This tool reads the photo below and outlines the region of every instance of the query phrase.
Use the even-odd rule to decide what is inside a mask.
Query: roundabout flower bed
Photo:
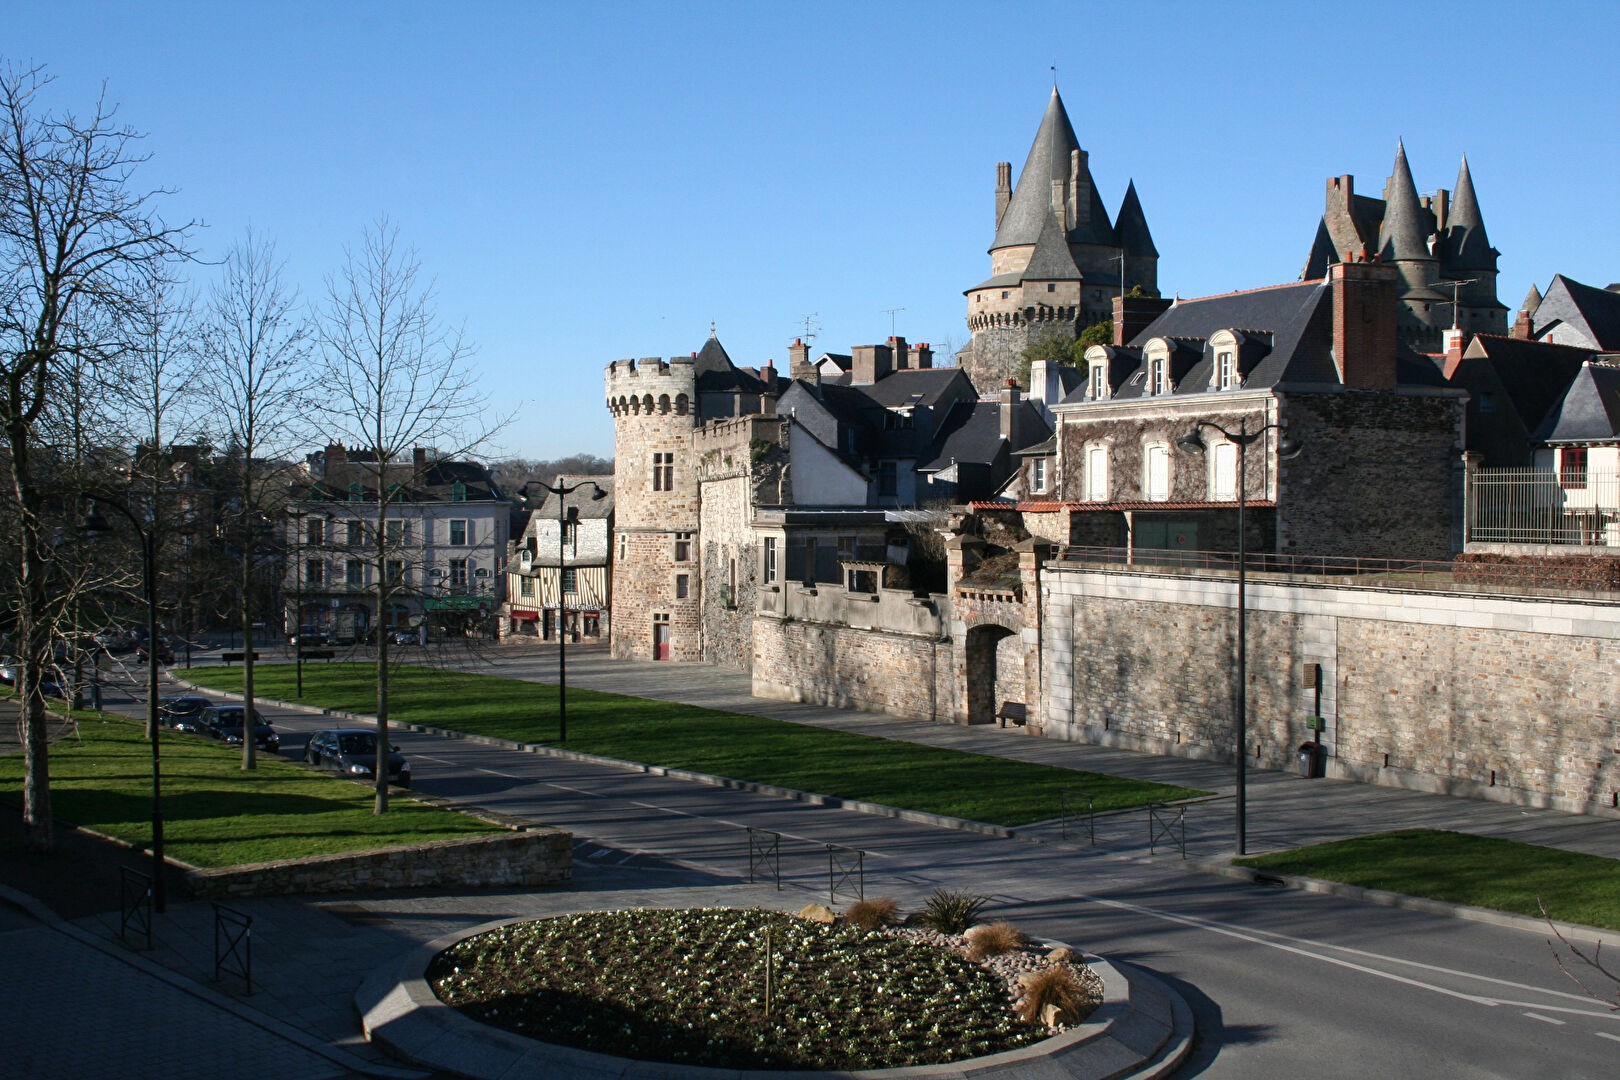
[[[1053,1034],[1051,1028],[1020,1022],[1013,1011],[1018,975],[1051,963],[1030,951],[975,964],[960,952],[960,938],[902,929],[865,931],[850,925],[828,925],[761,910],[708,909],[585,913],[511,925],[461,941],[433,959],[426,978],[440,1000],[473,1019],[547,1042],[641,1060],[742,1069],[872,1069],[959,1061],[1024,1046]],[[770,957],[770,1000],[767,1012],[767,951]],[[1081,965],[1077,972],[1083,986],[1090,975]]]

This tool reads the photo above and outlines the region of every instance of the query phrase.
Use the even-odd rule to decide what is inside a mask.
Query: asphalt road
[[[652,854],[723,874],[744,875],[748,867],[747,827],[779,832],[783,886],[808,898],[827,898],[830,844],[864,851],[865,892],[916,905],[938,886],[991,895],[996,911],[1034,932],[1144,966],[1177,986],[1194,1007],[1200,1033],[1194,1056],[1177,1075],[1217,1077],[1612,1077],[1620,1072],[1620,1014],[1587,997],[1559,968],[1545,935],[1242,883],[1193,871],[1174,852],[1149,858],[1101,852],[1073,843],[999,839],[449,739],[395,732],[395,740],[411,761],[417,790],[564,827],[593,842],[581,855],[610,862]],[[331,722],[286,710],[261,708],[283,733],[283,757],[298,758],[308,732]],[[539,659],[503,663],[516,675]]]

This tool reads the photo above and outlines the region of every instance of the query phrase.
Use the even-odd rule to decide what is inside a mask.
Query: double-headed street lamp
[[[1207,448],[1200,429],[1208,428],[1218,432],[1237,448],[1238,564],[1237,616],[1237,708],[1235,742],[1236,750],[1236,854],[1246,855],[1246,737],[1247,719],[1246,662],[1246,449],[1270,431],[1283,431],[1277,423],[1267,423],[1250,432],[1246,417],[1241,419],[1238,430],[1234,432],[1212,421],[1198,420],[1191,431],[1177,440],[1177,447],[1194,456],[1203,456]],[[1289,459],[1297,456],[1304,447],[1297,440],[1284,436],[1278,439],[1277,454],[1280,459]]]
[[[152,898],[155,911],[163,913],[167,904],[164,880],[164,839],[161,790],[158,656],[159,652],[156,584],[155,543],[150,524],[144,525],[138,516],[124,504],[98,493],[90,503],[79,530],[86,535],[106,534],[113,527],[97,510],[98,503],[113,509],[131,522],[141,543],[144,598],[147,610],[147,723],[151,752],[152,780]]]
[[[565,497],[586,486],[592,488],[591,501],[601,501],[607,494],[595,481],[584,481],[571,485],[551,485],[532,480],[523,484],[515,495],[520,502],[530,503],[527,493],[530,488],[540,488],[558,497],[559,555],[557,582],[557,620],[559,655],[559,742],[566,742],[567,731],[566,712],[566,642],[567,636],[564,582],[565,543],[568,522],[578,520],[578,506],[573,507],[571,516]]]

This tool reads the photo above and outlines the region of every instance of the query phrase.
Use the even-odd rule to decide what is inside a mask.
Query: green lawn
[[[498,826],[406,798],[391,799],[388,814],[374,815],[371,789],[262,754],[255,771],[240,770],[240,750],[197,736],[165,732],[160,743],[166,854],[192,865],[210,868],[499,832]],[[51,746],[49,762],[53,811],[58,818],[144,846],[151,840],[151,757],[142,722],[81,712],[78,737],[69,736]],[[21,807],[23,764],[21,755],[0,756],[0,800]]]
[[[1532,916],[1548,915],[1562,921],[1620,930],[1620,861],[1519,842],[1437,830],[1403,830],[1301,848],[1272,855],[1236,860],[1236,864]]]
[[[1057,817],[1065,791],[1080,789],[1094,796],[1097,811],[1200,796],[1201,791],[958,752],[680,704],[570,688],[568,749],[616,758],[1011,826]],[[519,741],[557,743],[557,688],[550,685],[407,665],[395,669],[390,692],[390,719]],[[367,664],[304,665],[304,702],[368,714],[375,711],[375,668]],[[255,693],[282,699],[293,698],[293,669],[288,665],[256,665]],[[241,691],[240,668],[205,668],[190,671],[191,680],[219,689]]]

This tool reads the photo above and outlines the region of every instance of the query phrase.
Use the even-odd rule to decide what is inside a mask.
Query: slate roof
[[[925,472],[939,471],[955,463],[993,464],[1006,443],[1001,434],[1000,419],[1001,402],[991,400],[981,400],[973,403],[960,403],[951,410],[918,470]],[[1024,411],[1019,426],[1029,440],[1028,445],[1052,438],[1052,429],[1027,399],[1022,399],[1014,406]],[[1015,452],[1025,447],[1008,445],[1007,450]]]
[[[570,486],[581,484],[586,485],[566,497],[566,507],[576,507],[581,520],[606,519],[612,515],[614,503],[614,475],[581,475],[569,474],[554,478],[551,486]],[[533,508],[534,515],[542,520],[554,521],[558,518],[560,497],[548,491],[543,501]],[[593,481],[607,494],[600,500],[593,499],[590,485]]]
[[[1620,438],[1620,369],[1609,365],[1586,362],[1582,367],[1558,405],[1549,413],[1536,433],[1536,441],[1548,443],[1572,443],[1613,442]]]
[[[1556,322],[1564,322],[1580,330],[1592,347],[1605,351],[1620,351],[1620,294],[1580,283],[1561,275],[1556,275],[1533,315],[1535,333],[1539,336]]]
[[[1446,232],[1442,242],[1442,259],[1449,271],[1496,271],[1498,252],[1490,245],[1484,226],[1467,161],[1464,155],[1461,165],[1447,220]]]
[[[954,367],[937,368],[911,368],[894,371],[876,382],[853,389],[885,408],[903,405],[915,399],[915,404],[929,406],[936,405],[956,381],[968,378],[961,369]]]
[[[1052,214],[1052,181],[1058,181],[1068,187],[1071,155],[1079,145],[1058,91],[1055,87],[1006,211],[1001,220],[991,249],[1037,243],[1047,217]],[[1088,170],[1088,189],[1090,193],[1090,222],[1073,231],[1066,239],[1079,243],[1114,244],[1113,229]]]
[[[1434,257],[1427,247],[1430,233],[1429,213],[1422,207],[1407,160],[1403,140],[1398,146],[1396,161],[1385,191],[1385,211],[1378,238],[1378,249],[1384,261],[1409,260],[1430,260]]]
[[[1082,276],[1072,256],[1062,227],[1054,213],[1048,213],[1028,265],[1020,276],[1024,280],[1079,280]]]
[[[1592,353],[1585,349],[1497,335],[1477,334],[1465,354],[1465,359],[1484,358],[1489,360],[1503,389],[1528,430],[1533,431],[1564,394]]]
[[[1130,181],[1115,224],[1116,239],[1129,255],[1158,256],[1133,181]]]
[[[695,389],[700,393],[716,393],[732,391],[751,393],[767,392],[772,389],[758,376],[735,366],[716,336],[711,336],[694,358]]]
[[[407,455],[386,466],[387,484],[403,484],[403,499],[409,502],[450,502],[454,484],[461,483],[465,488],[465,500],[469,502],[500,501],[506,499],[488,469],[478,462],[442,459],[429,461],[420,476],[416,476],[413,458]],[[350,449],[342,464],[328,463],[324,479],[309,483],[289,485],[294,498],[342,502],[348,501],[350,484],[360,483],[366,502],[375,502],[377,498],[375,452]]]

